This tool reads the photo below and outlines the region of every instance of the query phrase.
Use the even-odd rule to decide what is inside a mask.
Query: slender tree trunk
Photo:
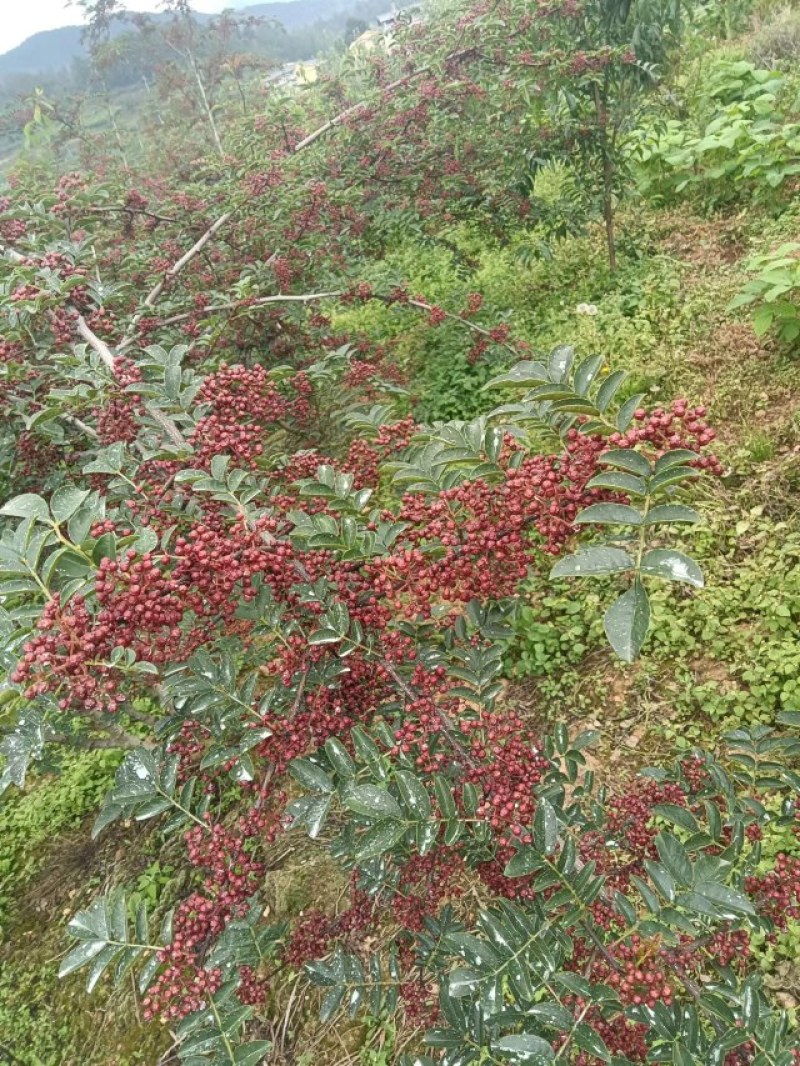
[[[211,129],[216,148],[221,159],[225,159],[225,153],[208,99],[196,59],[193,53],[190,53],[190,60],[193,71],[202,103]]]
[[[603,191],[603,210],[605,225],[606,239],[610,269],[612,273],[616,271],[617,264],[616,251],[614,207],[613,202],[613,184],[614,172],[613,163],[609,153],[605,151],[604,156]]]
[[[197,87],[200,100],[211,130],[214,143],[220,158],[224,160],[225,153],[205,88],[192,42],[192,28],[191,17],[188,8],[184,9],[183,5],[179,3],[176,8],[183,17],[187,30],[187,43],[184,51],[174,45],[167,38],[166,43],[173,51],[187,61],[192,71]]]
[[[609,139],[607,110],[598,86],[594,85],[594,92],[596,115],[600,137],[603,166],[603,212],[610,272],[615,272],[617,265],[613,192],[615,171],[612,153],[612,145]]]
[[[117,145],[123,164],[125,170],[129,171],[130,169],[120,131],[111,102],[110,95],[105,79],[103,82],[103,96],[110,122],[111,123]]]
[[[237,90],[241,101],[243,114],[246,116],[248,112],[247,102],[243,87],[238,76],[234,75]]]
[[[149,81],[143,73],[143,81],[149,98],[152,102],[153,97],[152,90]],[[159,124],[163,126],[165,124],[164,119],[156,102],[155,109],[155,113]]]

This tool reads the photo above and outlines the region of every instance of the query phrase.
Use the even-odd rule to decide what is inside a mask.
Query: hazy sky
[[[67,25],[73,25],[82,23],[82,9],[74,4],[67,5],[66,0],[0,0],[0,54],[6,52],[34,33]],[[222,0],[193,0],[192,5],[197,11],[214,12],[227,5]],[[133,0],[127,6],[133,10],[147,12],[158,11],[160,6],[158,0]]]

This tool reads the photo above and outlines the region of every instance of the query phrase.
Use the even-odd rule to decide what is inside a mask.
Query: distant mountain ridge
[[[0,79],[14,74],[35,74],[56,72],[68,69],[73,60],[85,56],[86,52],[81,40],[82,28],[78,26],[68,26],[34,34],[14,48],[0,55]],[[353,0],[283,0],[273,3],[249,3],[245,0],[233,0],[233,3],[220,0],[220,9],[234,7],[239,15],[273,18],[289,30],[298,29],[340,14],[353,6]],[[122,33],[128,28],[125,23],[117,23],[114,30],[115,34]],[[156,20],[170,17],[163,15],[149,15]],[[214,15],[197,15],[202,19],[211,19]]]

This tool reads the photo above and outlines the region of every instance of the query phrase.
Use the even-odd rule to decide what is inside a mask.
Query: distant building
[[[296,84],[310,85],[317,81],[319,75],[317,63],[314,60],[296,64],[295,71],[295,78]]]
[[[385,32],[379,29],[368,29],[350,43],[349,48],[350,52],[364,54],[374,52],[377,48],[388,52],[391,42],[391,34]]]
[[[394,32],[402,24],[413,24],[419,21],[420,4],[415,3],[404,5],[401,11],[396,6],[389,11],[376,17],[375,22],[375,27],[368,29],[350,43],[349,49],[354,52],[371,52],[380,47],[387,52],[391,50]]]
[[[315,59],[298,63],[287,63],[267,74],[264,80],[264,87],[279,87],[292,88],[314,84],[318,79],[319,75],[318,66]]]

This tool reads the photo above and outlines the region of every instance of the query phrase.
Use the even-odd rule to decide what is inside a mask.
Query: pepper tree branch
[[[205,317],[211,314],[233,311],[240,311],[244,313],[250,310],[277,304],[304,304],[327,299],[340,299],[351,294],[346,290],[338,290],[300,294],[279,294],[251,299],[226,302],[208,306],[199,311],[182,312],[159,320],[158,325],[164,327],[185,322],[196,316]],[[398,298],[385,294],[373,293],[362,299],[372,299],[387,305],[409,306],[427,313],[437,310],[444,318],[455,322],[508,350],[515,357],[520,353],[511,344],[495,340],[490,329],[483,327],[456,313],[447,311],[417,298]]]

